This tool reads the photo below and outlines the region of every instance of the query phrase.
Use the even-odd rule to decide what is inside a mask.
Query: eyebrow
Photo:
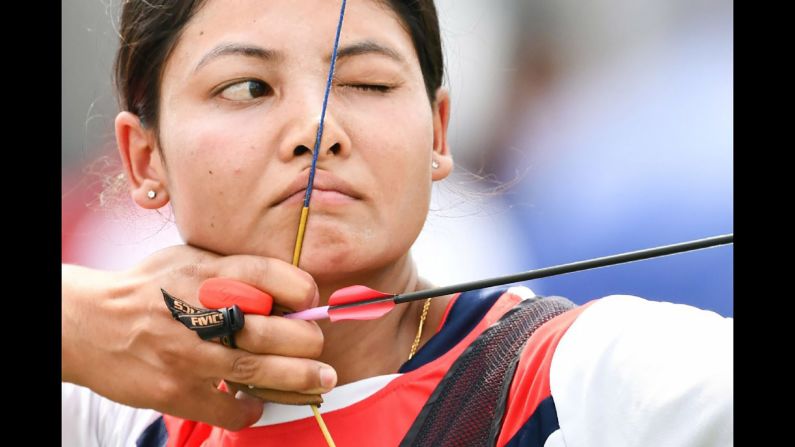
[[[337,60],[365,54],[377,54],[385,56],[402,64],[406,63],[405,59],[396,51],[391,48],[382,45],[370,40],[366,40],[339,48],[337,55]],[[330,56],[325,59],[330,61]]]
[[[256,58],[266,61],[275,61],[283,59],[283,54],[277,51],[264,48],[252,45],[233,43],[222,44],[209,51],[199,62],[194,69],[194,73],[209,62],[222,56],[237,55]],[[406,63],[404,58],[396,51],[391,48],[382,45],[370,40],[366,40],[339,48],[337,55],[337,60],[368,54],[377,54],[385,56],[402,64]],[[330,55],[325,59],[330,60]]]
[[[283,59],[283,55],[276,51],[256,46],[233,43],[223,44],[216,47],[206,54],[199,62],[194,69],[194,73],[212,60],[222,56],[233,55],[238,55],[256,58],[266,61],[273,61]]]

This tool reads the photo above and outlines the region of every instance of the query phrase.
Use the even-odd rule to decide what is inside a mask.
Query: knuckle
[[[260,341],[264,344],[271,345],[275,343],[277,339],[277,335],[269,319],[267,316],[262,319],[262,323],[254,325],[254,332],[256,337],[258,341]]]
[[[319,357],[322,353],[323,349],[323,344],[321,343],[319,344],[311,344],[307,346],[307,357],[311,358],[315,358]]]
[[[307,350],[310,357],[319,357],[322,353],[324,346],[324,335],[320,327],[316,324],[311,324],[310,327],[312,332],[312,336],[306,345]]]
[[[158,349],[160,358],[164,365],[172,365],[172,369],[175,366],[180,365],[184,357],[184,353],[179,344],[172,339],[164,341],[160,344]]]
[[[155,400],[160,406],[169,406],[183,398],[180,383],[172,378],[161,378],[155,386],[156,393]]]
[[[319,368],[312,366],[308,366],[302,369],[302,373],[296,375],[296,386],[303,390],[308,390],[313,389],[318,387],[319,383]]]
[[[238,357],[233,361],[232,368],[233,380],[240,382],[247,382],[251,381],[255,378],[257,370],[257,362],[254,356],[247,355],[243,355]]]
[[[177,267],[172,270],[172,275],[177,277],[198,278],[200,277],[201,269],[200,265],[195,263],[190,263]]]
[[[314,303],[316,289],[314,281],[308,273],[306,272],[307,280],[301,283],[297,288],[296,294],[301,297],[301,301],[298,303],[301,307],[299,308],[303,309],[310,308]]]
[[[273,261],[269,258],[254,258],[259,262],[246,262],[246,272],[249,276],[247,277],[254,279],[260,279],[259,283],[263,284],[267,284],[268,277],[272,269],[271,264]]]
[[[258,258],[262,260],[256,264],[252,263],[252,267],[257,269],[258,273],[262,275],[267,275],[272,269],[272,264],[274,261],[270,258]]]

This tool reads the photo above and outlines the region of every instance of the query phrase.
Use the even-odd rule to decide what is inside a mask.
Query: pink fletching
[[[329,306],[313,308],[283,316],[289,319],[316,320],[328,318],[333,322],[343,320],[369,320],[379,318],[394,308],[396,304],[391,300],[377,303],[346,308],[329,310],[330,306],[359,302],[370,299],[395,296],[358,285],[337,290],[329,297]]]
[[[328,310],[329,306],[323,306],[321,307],[311,308],[306,310],[288,314],[284,315],[284,318],[290,319],[309,320],[318,320],[328,318],[329,316]]]

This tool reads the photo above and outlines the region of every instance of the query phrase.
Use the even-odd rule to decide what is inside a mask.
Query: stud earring
[[[149,190],[147,194],[147,197],[150,199],[154,199],[157,195],[156,191],[152,190]]]
[[[432,163],[432,168],[434,169],[438,169],[439,167],[440,166],[438,161],[437,160],[433,160]]]

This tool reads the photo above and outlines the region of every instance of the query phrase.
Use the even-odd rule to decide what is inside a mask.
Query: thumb
[[[210,397],[202,402],[202,407],[208,411],[205,419],[207,423],[232,431],[237,431],[248,427],[254,424],[261,417],[263,410],[263,401],[241,392],[234,396],[223,391],[213,388]]]

